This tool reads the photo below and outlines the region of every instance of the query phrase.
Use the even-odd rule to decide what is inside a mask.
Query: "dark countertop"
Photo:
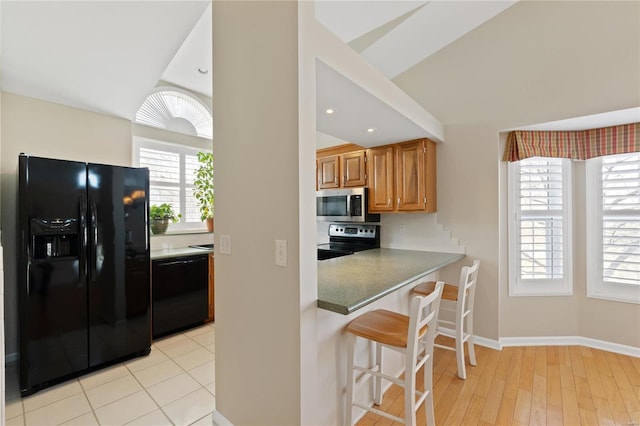
[[[465,257],[465,254],[380,248],[363,251],[350,255],[318,262],[318,298],[317,307],[347,315],[397,290],[402,287]]]

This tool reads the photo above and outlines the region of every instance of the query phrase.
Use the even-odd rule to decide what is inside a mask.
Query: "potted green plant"
[[[197,156],[200,166],[195,173],[194,188],[193,192],[194,196],[198,201],[202,221],[206,221],[209,232],[213,231],[214,199],[213,166],[213,154],[209,152],[199,152]]]
[[[150,229],[153,234],[162,234],[166,232],[170,221],[174,223],[178,222],[181,215],[175,213],[171,205],[167,203],[163,203],[159,205],[154,204],[150,207]]]

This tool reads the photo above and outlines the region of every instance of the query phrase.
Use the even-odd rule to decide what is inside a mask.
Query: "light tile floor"
[[[151,426],[174,425],[212,425],[211,413],[215,407],[215,375],[214,371],[215,353],[214,347],[215,333],[214,322],[155,341],[148,356],[140,357],[68,381],[20,399],[16,362],[7,367],[6,425],[10,426],[87,425],[147,425]]]

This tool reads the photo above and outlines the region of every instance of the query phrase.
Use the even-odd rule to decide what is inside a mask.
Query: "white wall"
[[[6,385],[6,378],[5,369],[1,367],[5,365],[5,342],[6,338],[4,330],[5,328],[5,316],[4,301],[5,297],[4,272],[4,266],[2,266],[2,270],[0,272],[0,325],[0,402],[0,424],[4,424],[6,419],[5,407]],[[0,91],[0,153],[1,155],[2,141],[2,134],[1,130],[2,126],[2,94]],[[0,221],[0,251],[2,251],[1,234],[2,226]],[[4,254],[0,255],[0,264],[4,265]],[[0,211],[2,206],[1,195],[1,186],[0,189]]]
[[[506,242],[507,220],[499,204],[506,195],[506,165],[500,162],[502,155],[501,132],[516,127],[640,106],[640,2],[595,1],[552,2],[521,1],[507,10],[393,80],[445,124],[445,144],[438,145],[438,220],[466,246],[468,256],[481,259],[475,317],[477,334],[488,338],[568,335],[588,337],[631,346],[640,346],[640,336],[636,326],[640,317],[640,305],[585,298],[584,285],[585,260],[580,251],[584,249],[584,223],[577,223],[575,244],[574,295],[569,297],[509,297]],[[460,265],[451,265],[441,272],[441,278],[456,279]],[[579,164],[575,173],[581,173]]]
[[[498,250],[498,194],[494,187],[498,179],[497,145],[493,150],[477,142],[493,137],[493,131],[489,128],[477,126],[469,133],[465,133],[465,127],[447,126],[445,135],[447,142],[438,146],[438,221],[447,229],[451,230],[461,243],[465,245],[467,258],[446,267],[441,271],[440,278],[450,282],[458,282],[461,266],[470,264],[470,259],[479,259],[481,263],[475,300],[474,329],[477,335],[491,339],[497,340],[499,336],[499,313],[498,268],[497,256]]]
[[[438,222],[438,213],[405,213],[403,214],[382,214],[380,223],[381,229],[381,247],[412,250],[427,251],[435,251],[455,253],[465,253],[465,247],[448,231]],[[471,260],[467,259],[466,262],[471,264]]]
[[[216,409],[234,424],[293,425],[301,423],[301,369],[299,237],[298,112],[298,11],[296,2],[213,2],[214,155],[218,162],[216,168],[216,231],[215,235],[216,307]],[[288,267],[275,266],[275,239],[288,241]],[[232,255],[222,255],[219,250],[221,234],[231,236]]]

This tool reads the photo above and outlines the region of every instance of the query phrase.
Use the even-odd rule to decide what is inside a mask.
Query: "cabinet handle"
[[[388,207],[391,207],[391,198],[388,198],[388,204],[387,202]]]
[[[397,202],[398,203],[398,207],[400,207],[401,199],[399,196]]]
[[[428,204],[427,203],[427,197],[424,197],[424,205]]]

